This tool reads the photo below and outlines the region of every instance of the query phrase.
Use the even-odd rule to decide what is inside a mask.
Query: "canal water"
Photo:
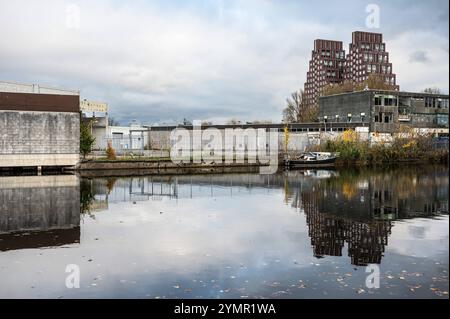
[[[0,298],[284,298],[448,298],[448,278],[449,264],[448,167],[436,166],[351,170],[310,170],[283,172],[274,175],[244,174],[83,178],[75,175],[0,177]]]

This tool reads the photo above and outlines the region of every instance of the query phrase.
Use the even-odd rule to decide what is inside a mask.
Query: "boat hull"
[[[285,161],[285,165],[288,167],[327,167],[334,166],[336,159],[336,157],[332,157],[330,158],[319,160],[289,160]]]

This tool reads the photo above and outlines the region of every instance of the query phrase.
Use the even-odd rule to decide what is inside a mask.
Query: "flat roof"
[[[284,129],[286,126],[290,129],[317,129],[327,127],[331,124],[322,122],[314,122],[312,123],[290,123],[286,124],[282,123],[266,124],[247,124],[225,125],[209,125],[201,126],[202,130],[210,128],[223,129],[245,129],[249,128],[258,129],[258,128],[265,129]],[[143,127],[147,128],[151,131],[168,131],[176,129],[181,129],[183,128],[189,130],[193,129],[193,125],[177,125],[159,126],[155,126],[143,125]],[[338,123],[331,123],[333,129],[344,128],[354,128],[368,124],[359,122],[340,122]]]
[[[400,91],[390,90],[386,90],[368,89],[370,90],[365,90],[349,92],[334,94],[326,96],[323,96],[319,97],[319,99],[345,95],[356,94],[360,94],[368,92],[372,93],[391,94],[416,97],[424,96],[425,97],[434,97],[449,98],[450,96],[447,94],[437,94],[433,93],[417,92]]]
[[[0,81],[0,92],[9,93],[22,93],[43,94],[66,95],[80,95],[80,91],[73,90],[61,89],[52,87],[42,86],[38,84],[28,84],[9,81]]]

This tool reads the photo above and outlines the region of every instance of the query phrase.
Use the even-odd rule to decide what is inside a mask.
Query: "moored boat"
[[[317,167],[330,166],[334,166],[335,162],[337,158],[336,154],[331,153],[319,152],[308,152],[304,153],[297,157],[285,159],[285,166],[290,167]]]

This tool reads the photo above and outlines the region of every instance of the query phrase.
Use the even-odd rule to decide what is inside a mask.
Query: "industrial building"
[[[68,167],[76,165],[79,161],[80,113],[80,100],[78,91],[73,91],[49,88],[36,85],[31,85],[8,82],[0,82],[0,168],[31,167],[40,169],[48,167]]]
[[[362,91],[325,96],[319,99],[319,120],[323,123],[329,123],[329,127],[332,123],[357,122],[367,126],[374,133],[394,133],[399,131],[402,125],[407,126],[425,132],[432,133],[443,136],[448,135],[449,127],[448,119],[449,113],[449,96],[441,94],[415,93],[408,92],[373,90]]]

